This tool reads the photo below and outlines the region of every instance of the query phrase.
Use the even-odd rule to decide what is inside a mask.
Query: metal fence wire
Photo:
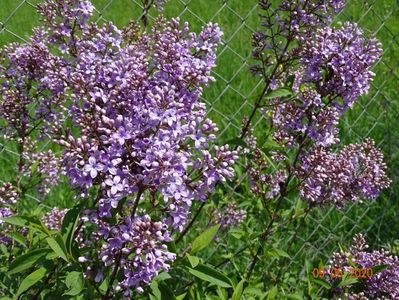
[[[392,187],[380,197],[378,201],[352,205],[341,211],[332,208],[325,210],[312,212],[307,219],[305,229],[287,228],[287,233],[297,232],[286,243],[290,258],[285,265],[287,269],[296,266],[300,271],[305,258],[311,261],[316,259],[325,260],[330,252],[338,249],[338,242],[350,241],[354,234],[360,232],[365,233],[370,241],[377,245],[392,243],[399,230],[397,219],[398,204],[399,154],[399,132],[397,128],[399,115],[399,102],[396,90],[399,85],[399,28],[396,24],[399,16],[399,4],[394,0],[348,0],[347,6],[335,22],[355,21],[364,29],[367,36],[375,35],[382,41],[384,52],[373,72],[377,74],[368,94],[360,99],[354,108],[346,114],[341,125],[342,132],[341,139],[342,145],[352,142],[357,142],[367,137],[373,137],[384,152],[392,181]],[[248,70],[252,63],[250,39],[251,35],[259,26],[257,0],[169,0],[165,8],[165,16],[170,17],[178,16],[183,20],[189,22],[193,30],[198,31],[200,27],[211,21],[219,23],[224,32],[223,45],[219,49],[216,68],[214,72],[215,82],[203,93],[203,101],[207,104],[210,117],[218,123],[221,142],[238,135],[243,117],[248,115],[253,107],[254,100],[261,90],[261,82],[253,78]],[[31,28],[40,23],[35,7],[40,0],[0,0],[0,46],[12,41],[25,41],[31,32]],[[130,19],[139,19],[142,12],[141,0],[93,0],[96,10],[96,17],[99,23],[110,20],[121,26],[127,25]],[[262,130],[262,115],[258,114],[254,123],[257,130]],[[231,192],[238,200],[243,197],[239,190],[235,189]],[[0,155],[6,152],[13,155],[13,150],[2,148]],[[277,262],[270,259],[269,267]],[[245,174],[236,183],[243,182]],[[35,201],[42,201],[31,195]],[[295,243],[295,247],[288,246]]]

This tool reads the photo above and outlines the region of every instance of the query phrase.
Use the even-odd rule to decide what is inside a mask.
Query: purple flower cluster
[[[273,171],[270,167],[266,160],[265,155],[259,148],[254,151],[254,156],[252,161],[252,165],[249,169],[250,177],[250,187],[252,192],[260,196],[265,199],[270,200],[272,199],[280,193],[282,184],[287,180],[287,174],[285,170],[277,170]]]
[[[8,245],[11,241],[4,233],[8,231],[8,227],[2,219],[13,216],[14,214],[15,204],[17,203],[18,195],[16,188],[10,183],[4,183],[0,189],[0,228],[1,232],[0,233],[0,244]]]
[[[41,175],[42,179],[39,185],[38,184],[38,189],[41,194],[48,194],[53,186],[56,186],[59,182],[61,170],[61,165],[60,158],[55,155],[52,150],[47,150],[49,151],[34,153],[33,155],[33,159],[37,164],[37,172]]]
[[[216,224],[220,224],[220,231],[226,231],[233,227],[237,226],[245,219],[247,214],[246,211],[247,210],[239,209],[235,203],[232,203],[227,205],[228,206],[223,209],[223,211],[216,211],[213,216],[213,223]]]
[[[390,254],[389,251],[383,249],[370,252],[367,251],[368,246],[364,238],[360,233],[353,238],[353,243],[348,252],[343,251],[333,254],[330,262],[332,266],[342,268],[348,271],[353,264],[360,268],[374,268],[380,266],[386,266],[383,270],[373,275],[371,278],[363,280],[355,285],[350,286],[349,290],[346,294],[347,299],[354,300],[367,300],[376,299],[393,300],[399,298],[399,257]]]
[[[326,147],[337,143],[338,124],[339,118],[346,109],[352,106],[357,99],[368,91],[370,82],[374,75],[370,70],[381,54],[381,46],[377,39],[366,40],[363,36],[363,32],[354,24],[346,23],[342,29],[334,29],[326,26],[314,31],[310,31],[297,37],[298,47],[293,51],[293,55],[298,57],[301,66],[295,71],[295,80],[293,88],[298,97],[295,101],[286,101],[274,100],[267,111],[271,112],[273,125],[276,129],[275,138],[278,142],[290,146],[294,145],[300,135],[304,134],[311,138],[316,144]]]
[[[190,32],[186,23],[180,30],[178,20],[167,21],[159,18],[149,35],[143,34],[138,40],[125,47],[119,30],[110,24],[100,28],[91,27],[82,33],[81,40],[75,43],[79,53],[68,77],[72,88],[74,103],[71,108],[73,120],[81,130],[82,137],[76,138],[67,132],[61,142],[67,149],[65,156],[66,174],[71,178],[71,182],[85,190],[95,184],[101,185],[103,196],[100,200],[100,217],[111,217],[111,208],[116,208],[121,199],[148,191],[152,194],[158,191],[162,194],[170,216],[168,223],[181,230],[185,224],[192,200],[204,198],[217,182],[234,175],[231,167],[237,155],[225,146],[215,149],[213,156],[208,149],[217,129],[213,122],[205,118],[205,106],[198,101],[202,90],[201,85],[207,85],[212,79],[209,72],[214,65],[216,47],[220,40],[221,33],[216,25],[209,24],[198,36]],[[195,182],[190,176],[197,174]]]
[[[17,140],[23,149],[25,140],[30,136],[35,129],[39,128],[41,132],[41,137],[48,137],[49,124],[56,125],[62,123],[62,119],[59,113],[60,107],[64,100],[63,93],[65,90],[65,82],[61,79],[64,75],[63,68],[64,63],[62,59],[52,54],[47,44],[48,39],[45,31],[41,29],[34,29],[34,35],[27,45],[11,44],[2,49],[1,58],[4,62],[2,71],[0,74],[2,81],[0,92],[2,99],[0,106],[0,117],[8,123],[2,129],[8,139]]]
[[[65,216],[69,209],[65,209],[61,210],[59,208],[55,207],[50,211],[48,212],[43,216],[42,221],[47,228],[51,230],[61,231],[61,228],[63,220]]]
[[[79,29],[81,30],[87,26],[90,18],[93,14],[94,8],[90,1],[78,0],[47,0],[38,6],[38,10],[51,33],[49,38],[50,38],[51,43],[57,44],[63,52],[70,51],[71,54],[76,55],[76,45],[78,37],[74,36]]]
[[[290,100],[277,98],[268,103],[266,111],[267,115],[271,114],[272,125],[275,129],[274,138],[280,143],[290,147],[303,142],[303,135],[311,138],[317,145],[327,147],[337,143],[338,124],[339,118],[346,109],[354,104],[358,97],[367,93],[370,83],[374,75],[370,69],[379,58],[381,54],[381,45],[376,38],[366,39],[357,24],[345,23],[342,28],[336,29],[329,26],[332,17],[343,9],[345,2],[341,0],[327,1],[284,1],[273,10],[271,1],[263,0],[259,4],[265,12],[262,25],[265,30],[254,34],[254,58],[262,62],[253,68],[255,74],[265,74],[261,69],[266,68],[275,69],[266,81],[269,90],[275,90],[285,86],[289,76],[294,74],[293,91],[297,94],[295,98]],[[284,64],[285,68],[277,68],[278,64]],[[284,38],[279,44],[275,41]],[[280,24],[276,30],[275,23]]]
[[[343,111],[347,108],[352,106],[359,96],[366,94],[369,88],[370,81],[374,78],[374,74],[370,69],[379,58],[381,54],[381,43],[375,38],[368,40],[363,36],[363,32],[357,24],[345,23],[343,27],[339,29],[324,27],[299,37],[300,49],[299,54],[300,62],[303,67],[303,72],[295,79],[301,83],[314,83],[318,92],[324,97],[328,95],[330,97],[338,96],[342,98],[343,103],[334,102]]]
[[[361,144],[351,144],[343,148],[339,153],[335,153],[330,149],[322,147],[317,147],[310,152],[303,154],[301,159],[302,163],[296,170],[296,176],[301,180],[300,192],[301,196],[313,205],[330,203],[339,208],[343,207],[347,202],[358,202],[364,199],[375,199],[381,190],[386,188],[390,185],[390,181],[386,175],[386,165],[383,161],[383,154],[377,149],[376,149],[372,140],[368,139]]]
[[[276,7],[272,0],[260,0],[259,5],[263,12],[260,15],[262,19],[262,29],[253,35],[253,47],[254,45],[253,57],[262,62],[252,67],[251,71],[255,74],[264,76],[263,68],[272,66],[280,60],[284,59],[289,66],[291,61],[296,55],[287,50],[289,49],[282,40],[286,40],[290,42],[297,38],[315,30],[321,26],[327,26],[331,21],[333,16],[341,11],[344,7],[345,1],[341,0],[333,0],[329,1],[323,0],[317,0],[305,1],[301,0],[289,1],[281,1]],[[270,88],[275,89],[284,85],[284,80],[280,71],[270,76]],[[276,62],[276,57],[270,56],[271,51],[280,56]]]
[[[106,242],[102,247],[100,251],[100,258],[106,266],[113,266],[118,265],[123,271],[123,280],[119,282],[115,289],[124,291],[124,296],[128,298],[132,296],[131,289],[135,289],[139,292],[143,292],[143,286],[149,284],[154,277],[161,271],[168,271],[170,267],[169,263],[175,261],[176,255],[168,251],[166,243],[172,241],[167,224],[160,222],[153,222],[148,214],[134,218],[125,217],[121,223],[112,227],[105,223],[101,222],[101,233]]]
[[[290,147],[296,144],[300,144],[301,135],[305,134],[308,137],[317,145],[327,147],[335,144],[340,140],[337,138],[338,130],[337,126],[340,115],[338,110],[334,107],[324,107],[320,95],[312,89],[304,88],[303,92],[298,92],[298,101],[280,102],[279,100],[272,102],[272,108],[266,111],[266,115],[269,111],[272,115],[272,124],[275,129],[274,138],[279,143]]]
[[[319,26],[326,25],[332,21],[333,16],[341,12],[346,2],[342,0],[317,0],[305,1],[301,0],[297,1],[287,1],[285,0],[278,6],[278,13],[285,16],[279,18],[279,25],[284,28],[289,28],[296,33],[300,33]],[[266,2],[272,2],[270,1],[261,1],[261,3]],[[286,21],[290,19],[290,23]]]

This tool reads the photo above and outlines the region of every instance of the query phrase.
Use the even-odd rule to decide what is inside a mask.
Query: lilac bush
[[[361,143],[339,147],[339,127],[340,119],[348,109],[352,108],[361,96],[367,93],[374,75],[371,69],[382,53],[380,42],[373,37],[367,38],[357,24],[347,22],[340,27],[331,24],[334,15],[342,11],[345,1],[282,1],[278,4],[265,0],[260,0],[262,29],[253,35],[253,56],[257,63],[250,70],[263,81],[263,91],[255,101],[253,111],[243,123],[240,137],[248,148],[240,150],[246,155],[251,190],[258,198],[266,219],[252,258],[248,264],[245,280],[250,281],[253,274],[258,271],[256,278],[261,278],[262,268],[257,267],[260,255],[267,255],[265,249],[279,238],[271,236],[278,228],[302,218],[301,224],[306,224],[306,216],[314,209],[322,209],[329,205],[342,209],[348,204],[376,199],[390,184],[382,152],[376,148],[373,140],[367,139]],[[262,112],[270,135],[264,147],[264,138],[259,143],[254,139],[251,125],[258,109]],[[283,273],[279,269],[277,277]],[[296,231],[293,240],[298,236]]]
[[[215,65],[215,51],[221,40],[222,33],[216,24],[208,23],[198,35],[190,31],[187,22],[181,25],[178,19],[167,20],[159,16],[151,30],[141,32],[126,39],[126,35],[110,22],[101,26],[90,21],[94,8],[89,1],[72,0],[68,1],[49,0],[38,6],[46,27],[36,28],[28,45],[13,44],[4,49],[4,61],[1,114],[8,124],[6,136],[19,144],[21,155],[19,172],[27,177],[33,163],[37,160],[36,173],[43,175],[41,191],[47,193],[57,184],[60,171],[68,177],[81,198],[88,198],[93,187],[98,187],[95,203],[91,210],[97,216],[86,220],[96,225],[98,231],[96,244],[98,259],[112,273],[105,298],[121,291],[128,298],[135,288],[140,293],[162,269],[167,272],[176,255],[168,251],[166,243],[172,241],[171,230],[182,231],[187,221],[193,201],[206,201],[217,182],[231,179],[234,173],[232,166],[237,158],[237,153],[226,146],[213,146],[218,128],[206,115],[206,106],[199,101],[204,87],[214,80],[210,71]],[[40,133],[40,139],[53,138],[63,147],[62,157],[56,157],[52,151],[36,153],[33,149],[38,146],[30,134],[37,129]],[[54,209],[43,218],[44,225],[53,230],[61,230],[66,210]],[[2,208],[2,218],[10,215],[8,208]],[[115,280],[120,273],[124,274],[122,279]],[[91,245],[88,240],[82,245]],[[72,124],[73,130],[65,124]],[[163,0],[156,3],[159,7]]]
[[[28,43],[12,43],[2,48],[0,58],[0,111],[2,139],[15,149],[17,156],[14,178],[0,188],[0,261],[6,266],[0,270],[0,291],[13,298],[80,297],[87,299],[175,299],[174,293],[179,294],[179,299],[238,299],[250,284],[253,291],[279,285],[287,279],[281,273],[290,248],[299,231],[283,238],[280,231],[295,222],[306,224],[306,216],[314,209],[321,211],[329,204],[342,210],[347,204],[376,199],[390,184],[383,155],[372,140],[340,146],[339,120],[368,90],[374,75],[371,69],[381,56],[381,44],[374,38],[367,38],[357,24],[345,23],[341,28],[330,24],[345,6],[342,0],[320,1],[259,1],[263,28],[253,35],[253,57],[257,62],[250,71],[263,80],[263,90],[250,114],[244,118],[239,138],[225,144],[217,142],[217,125],[207,117],[207,107],[201,100],[204,91],[215,79],[211,73],[216,64],[216,50],[222,43],[222,32],[217,24],[209,23],[197,34],[177,18],[169,20],[162,16],[151,19],[148,12],[154,7],[161,11],[166,0],[142,0],[141,26],[134,21],[121,30],[111,22],[94,22],[95,8],[89,0],[46,0],[37,7],[44,24],[34,29]],[[393,294],[397,270],[393,267],[367,282],[359,295],[378,297],[389,291]],[[360,266],[396,265],[396,259],[383,251],[370,254],[358,246],[352,254]],[[257,263],[269,261],[270,256],[281,259],[280,269],[266,272]],[[242,182],[245,176],[233,182],[235,174],[242,166],[249,176],[249,186]],[[262,132],[258,132],[253,124],[258,111],[263,116]],[[63,183],[72,191],[70,195],[52,195]],[[32,193],[38,202],[33,204],[27,193]],[[66,198],[67,208],[57,204]],[[288,246],[287,252],[279,248],[280,243]],[[236,193],[243,194],[243,200],[236,200]],[[226,265],[233,261],[234,269]]]
[[[141,284],[148,284],[158,272],[170,268],[162,261],[173,261],[175,255],[166,251],[166,245],[157,246],[150,240],[146,242],[147,231],[154,226],[154,234],[171,228],[182,230],[187,220],[192,202],[196,200],[204,201],[217,182],[231,178],[233,174],[231,166],[236,158],[235,151],[229,151],[227,146],[215,147],[213,156],[209,147],[214,140],[217,129],[214,123],[205,117],[205,106],[198,101],[203,87],[213,80],[210,74],[211,69],[215,64],[215,50],[220,41],[221,33],[217,25],[208,24],[198,36],[190,32],[187,23],[180,30],[179,19],[168,21],[159,17],[152,30],[125,44],[121,32],[111,24],[100,27],[82,25],[81,37],[75,40],[72,46],[67,44],[67,51],[76,56],[69,70],[67,86],[71,88],[72,104],[69,109],[73,123],[80,129],[81,135],[76,139],[69,131],[61,132],[59,141],[66,148],[64,157],[65,173],[84,195],[91,186],[99,185],[98,218],[112,218],[114,213],[113,209],[126,207],[124,215],[132,215],[131,219],[121,216],[126,225],[116,224],[109,229],[110,233],[125,232],[126,239],[118,241],[104,234],[105,243],[99,255],[106,266],[124,269],[125,279],[116,286],[116,290],[122,289],[127,297],[131,288],[142,291]],[[144,253],[136,252],[137,258],[128,258],[130,253],[124,250],[130,242],[129,234],[143,241]],[[151,201],[151,209],[166,213],[157,217],[160,221],[154,223],[142,210],[137,214],[137,207],[144,201]],[[159,237],[159,242],[168,242],[172,240],[167,231]],[[139,229],[142,219],[148,222],[147,229]],[[146,259],[140,259],[145,252]]]
[[[263,30],[254,35],[254,58],[260,62],[252,70],[264,79],[265,85],[263,93],[254,107],[263,109],[264,115],[269,119],[273,140],[280,148],[278,154],[283,162],[280,169],[270,176],[270,165],[263,161],[261,151],[255,149],[255,163],[250,168],[253,185],[259,192],[266,189],[270,191],[264,196],[271,199],[287,191],[289,182],[294,175],[299,181],[298,187],[300,196],[312,206],[330,203],[342,208],[346,202],[354,202],[366,199],[375,199],[380,191],[388,187],[390,182],[386,175],[386,166],[381,152],[375,148],[373,140],[368,139],[363,143],[346,146],[337,153],[334,147],[339,141],[339,120],[346,110],[352,107],[359,97],[367,92],[374,74],[370,69],[378,59],[381,53],[381,45],[376,38],[366,39],[357,24],[345,23],[341,29],[329,26],[332,16],[343,9],[344,1],[284,1],[274,9],[270,1],[261,1],[260,5],[264,12]],[[248,133],[250,119],[244,123],[244,130]],[[278,38],[284,40],[277,43]],[[294,159],[290,160],[293,152]]]

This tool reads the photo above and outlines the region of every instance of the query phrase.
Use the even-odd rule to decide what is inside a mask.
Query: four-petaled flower
[[[102,171],[104,168],[104,166],[96,161],[96,158],[95,158],[91,156],[88,161],[88,165],[87,163],[84,167],[84,171],[87,173],[90,173],[90,177],[93,179],[97,177],[98,173],[98,171]]]
[[[116,140],[117,140],[120,145],[123,145],[125,142],[125,140],[131,139],[131,135],[128,133],[124,127],[119,127],[118,131],[113,134],[112,137]]]
[[[114,176],[111,180],[111,178],[107,178],[105,181],[106,185],[110,186],[110,191],[111,195],[114,195],[118,193],[123,191],[125,186],[123,181],[122,181],[121,177],[117,175],[118,176]]]

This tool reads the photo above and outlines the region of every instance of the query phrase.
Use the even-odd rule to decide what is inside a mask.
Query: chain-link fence
[[[368,95],[361,98],[356,107],[346,114],[342,125],[341,143],[345,144],[361,140],[368,136],[373,137],[384,151],[392,180],[392,188],[380,197],[379,201],[353,205],[340,212],[333,208],[327,210],[312,212],[307,219],[307,225],[299,232],[295,224],[287,228],[287,232],[297,232],[286,243],[290,258],[287,268],[294,264],[303,264],[303,260],[325,259],[327,253],[337,248],[338,242],[349,241],[355,233],[361,232],[367,234],[370,241],[377,245],[385,244],[393,241],[399,231],[399,222],[397,222],[399,183],[399,129],[397,129],[399,114],[399,102],[396,89],[399,85],[399,3],[394,0],[348,0],[348,4],[344,12],[337,18],[336,22],[355,21],[364,29],[367,36],[376,35],[383,44],[384,53],[374,70],[377,75]],[[165,13],[168,18],[178,16],[183,20],[189,22],[193,30],[198,31],[200,27],[211,21],[219,23],[224,33],[224,44],[218,51],[217,67],[214,72],[216,80],[204,93],[203,100],[207,103],[210,116],[220,127],[220,141],[226,141],[238,135],[241,127],[242,118],[250,113],[253,108],[254,100],[261,90],[261,83],[251,76],[248,69],[252,63],[250,36],[259,26],[257,0],[170,0],[165,7]],[[38,24],[39,17],[34,9],[39,0],[0,0],[0,46],[12,41],[25,41],[32,27]],[[98,22],[110,20],[123,27],[132,19],[139,19],[142,12],[141,0],[94,0]],[[262,131],[262,117],[259,112],[253,123],[258,133]],[[244,197],[238,189],[231,191],[237,199]],[[237,187],[245,177],[245,173],[237,182]],[[11,149],[4,148],[3,151],[13,154]]]

